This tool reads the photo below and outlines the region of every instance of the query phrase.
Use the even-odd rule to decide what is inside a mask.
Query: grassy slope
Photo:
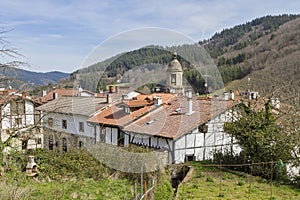
[[[39,150],[30,152],[30,154],[34,155],[39,168],[39,175],[35,180],[26,176],[24,170],[27,156],[20,152],[14,153],[11,164],[10,164],[7,172],[4,176],[0,176],[0,199],[71,199],[97,199],[101,200],[110,199],[132,199],[134,195],[134,184],[123,174],[119,173],[117,177],[115,171],[104,166],[97,160],[92,157],[88,152],[83,149],[76,150],[70,149],[67,153],[63,153],[56,151]]]
[[[179,186],[176,200],[204,200],[225,199],[229,200],[236,199],[270,199],[272,194],[273,199],[287,199],[291,200],[295,199],[300,199],[300,190],[294,189],[289,186],[278,186],[272,185],[261,178],[249,176],[240,176],[227,172],[219,172],[219,170],[215,168],[206,168],[198,166],[195,166],[195,169],[192,174],[192,178]],[[222,178],[221,185],[221,190],[220,187],[220,173]],[[218,195],[223,194],[222,198]]]
[[[57,181],[53,182],[40,183],[36,182],[32,182],[31,185],[34,189],[30,195],[30,199],[37,199],[35,200],[42,199],[96,199],[100,200],[113,199],[129,199],[133,198],[134,189],[129,183],[129,182],[123,179],[105,179],[96,181],[89,179],[85,179],[83,180],[76,180],[64,182]]]

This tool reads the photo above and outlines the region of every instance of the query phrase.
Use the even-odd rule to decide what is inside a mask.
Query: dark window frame
[[[51,117],[52,118],[48,118],[47,122],[49,127],[53,127],[53,118]]]
[[[84,132],[84,122],[79,122],[79,132]]]
[[[62,129],[67,129],[68,128],[67,121],[68,120],[63,119],[62,122]]]

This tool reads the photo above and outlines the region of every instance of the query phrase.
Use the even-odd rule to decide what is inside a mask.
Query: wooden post
[[[135,200],[138,200],[137,187],[137,182],[135,180],[135,186],[134,184],[135,189],[134,187],[135,195]]]
[[[141,166],[141,197],[143,194],[143,166]]]

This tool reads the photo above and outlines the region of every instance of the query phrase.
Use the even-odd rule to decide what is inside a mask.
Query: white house
[[[100,112],[95,113],[87,122],[94,126],[99,134],[97,137],[97,141],[104,142],[108,144],[123,146],[128,146],[132,138],[130,138],[130,134],[125,133],[123,130],[124,126],[145,115],[154,110],[158,109],[162,104],[162,102],[168,102],[172,98],[176,96],[175,94],[154,94],[146,95],[134,92],[129,92],[125,99],[120,100]]]
[[[166,106],[160,108],[139,119],[134,122],[127,125],[123,130],[125,133],[129,134],[132,139],[129,143],[135,143],[146,146],[168,150],[169,154],[169,163],[182,163],[186,161],[198,161],[212,158],[212,153],[216,150],[222,150],[226,149],[230,150],[234,153],[239,153],[241,150],[234,138],[224,132],[224,123],[232,121],[232,112],[231,108],[234,106],[234,102],[230,101],[211,100],[199,100],[195,98],[192,100],[192,113],[189,113],[188,99],[184,96],[180,96],[175,100],[174,100]]]
[[[42,148],[43,140],[42,136],[37,125],[40,123],[40,112],[36,110],[36,107],[40,105],[40,104],[27,97],[25,93],[20,94],[15,91],[11,92],[7,91],[0,95],[0,103],[1,119],[0,123],[1,133],[1,137],[2,141],[5,141],[13,135],[18,135],[14,139],[14,145],[17,146],[24,148],[22,149]]]
[[[81,89],[83,88],[73,89],[57,88],[47,93],[47,91],[43,91],[43,94],[41,98],[40,96],[37,100],[43,103],[46,103],[55,99],[59,98],[63,96],[78,96],[87,97],[91,97],[95,96],[95,93],[91,92],[87,90]]]
[[[87,141],[95,139],[96,132],[95,128],[87,123],[87,119],[91,117],[89,116],[98,110],[108,105],[106,98],[101,98],[77,96],[62,96],[47,103],[37,108],[38,110],[42,111],[43,120],[43,124],[45,128],[44,132],[45,144],[45,148],[52,149],[57,148],[61,148],[66,151],[70,145],[77,147],[83,146]]]
[[[101,111],[89,119],[88,122],[95,125],[99,133],[99,140],[108,144],[123,146],[128,146],[132,144],[143,146],[147,146],[154,149],[161,149],[168,152],[168,163],[181,163],[187,160],[193,160],[197,161],[212,158],[212,151],[227,149],[237,153],[241,151],[234,138],[224,132],[224,123],[232,121],[232,108],[235,104],[233,100],[203,99],[193,98],[189,99],[185,96],[174,94],[158,93],[149,95],[139,95],[127,101],[123,101]]]

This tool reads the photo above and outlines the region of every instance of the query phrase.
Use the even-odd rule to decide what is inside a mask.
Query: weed
[[[245,182],[241,180],[240,181],[239,180],[237,184],[238,186],[242,186],[246,183]]]
[[[213,178],[209,176],[209,177],[206,178],[206,182],[214,182]]]
[[[219,193],[218,197],[224,198],[225,196],[225,194],[223,193]]]

